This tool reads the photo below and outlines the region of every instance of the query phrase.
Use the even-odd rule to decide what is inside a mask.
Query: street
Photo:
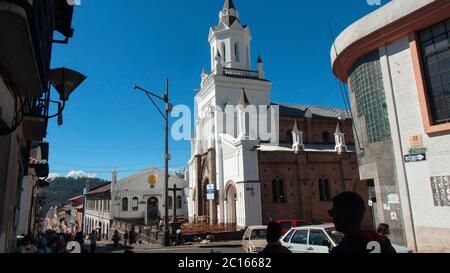
[[[171,254],[182,253],[191,254],[214,253],[235,254],[239,254],[244,253],[240,241],[231,241],[229,242],[211,243],[207,245],[203,244],[195,244],[188,246],[169,247],[165,247],[158,245],[144,244],[140,244],[133,245],[133,248],[128,250],[130,250],[135,253],[166,253]],[[97,246],[97,253],[124,253],[127,249],[122,244],[118,249],[113,248],[111,242],[99,242]],[[86,244],[88,247],[88,242]]]

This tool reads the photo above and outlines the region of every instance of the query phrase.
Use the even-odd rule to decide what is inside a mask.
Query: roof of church
[[[111,182],[104,184],[94,188],[85,194],[90,195],[101,193],[107,192],[111,190]]]
[[[280,143],[279,145],[265,144],[261,144],[258,149],[259,151],[264,152],[292,152],[293,150],[292,148],[292,144],[284,144]],[[304,143],[305,151],[308,152],[336,152],[334,144],[314,144]],[[348,152],[352,152],[356,151],[356,146],[353,144],[348,144],[347,146],[347,150]]]
[[[229,27],[231,27],[234,23],[235,21],[239,21],[239,20],[236,16],[232,15],[225,15],[220,19]],[[222,11],[227,11],[232,9],[236,10],[236,9],[232,0],[225,0],[224,5]]]
[[[233,25],[235,21],[239,21],[237,17],[233,16],[224,16],[222,19],[223,22],[229,27],[231,27]]]
[[[241,96],[240,100],[239,105],[243,106],[247,106],[250,105],[249,101],[246,94],[245,90],[243,90]]]
[[[350,117],[345,109],[333,108],[329,108],[318,106],[314,106],[298,104],[273,104],[274,105],[278,105],[280,112],[280,116],[287,117],[304,117],[307,110],[310,110],[313,116],[318,117],[335,118],[337,119],[341,117],[347,118],[351,118]]]
[[[234,4],[232,0],[225,0],[223,10],[235,9],[235,8]]]
[[[257,63],[263,63],[261,56],[259,54],[258,58]]]

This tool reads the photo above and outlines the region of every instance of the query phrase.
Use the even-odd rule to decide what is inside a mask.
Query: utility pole
[[[164,242],[167,247],[170,243],[169,237],[170,239],[169,230],[169,223],[168,219],[169,215],[168,204],[168,200],[169,178],[169,162],[170,158],[169,149],[169,112],[171,111],[169,101],[169,81],[170,80],[166,79],[166,92],[164,98],[165,106],[166,110],[165,115],[165,213],[164,236]]]
[[[172,106],[169,100],[169,81],[170,80],[166,79],[165,89],[165,93],[163,96],[159,96],[136,85],[133,86],[134,89],[144,92],[161,115],[165,120],[165,165],[164,192],[164,213],[165,211],[164,224],[163,239],[164,245],[169,246],[170,242],[169,225],[169,221],[168,216],[169,212],[168,207],[168,201],[169,179],[169,162],[170,158],[169,149],[169,114],[172,110]],[[165,115],[161,110],[155,102],[152,96],[160,100],[164,101],[165,105]]]

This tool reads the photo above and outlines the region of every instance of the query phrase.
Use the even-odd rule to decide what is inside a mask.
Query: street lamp
[[[63,67],[50,70],[48,77],[48,87],[41,98],[23,98],[18,95],[18,99],[20,102],[20,107],[18,111],[16,111],[11,127],[4,128],[0,127],[0,136],[13,134],[13,132],[17,130],[24,120],[27,115],[35,118],[39,118],[47,121],[52,118],[58,117],[58,124],[62,126],[62,113],[68,100],[70,95],[87,77],[76,71]],[[50,86],[53,86],[59,94],[59,101],[51,100],[50,90]],[[53,115],[49,115],[50,104],[58,104],[58,109],[57,113]]]
[[[166,90],[165,95],[159,96],[136,85],[133,86],[133,89],[138,90],[144,92],[149,99],[164,119],[165,121],[165,184],[164,191],[165,199],[164,206],[165,212],[164,223],[163,240],[165,245],[168,246],[170,245],[169,240],[169,233],[168,224],[169,226],[168,217],[169,212],[168,209],[168,204],[169,174],[168,167],[170,158],[169,149],[169,138],[168,134],[169,128],[169,114],[172,110],[172,106],[169,102],[169,81],[170,80],[166,79]],[[153,98],[153,97],[162,101],[165,103],[165,115],[163,112],[158,106]]]
[[[50,84],[54,87],[59,94],[59,99],[63,103],[49,100],[50,102],[58,104],[58,113],[55,114],[48,117],[48,119],[58,116],[58,124],[62,126],[62,113],[65,107],[65,105],[73,91],[88,77],[76,71],[64,67],[60,68],[52,69],[49,74],[49,80]]]

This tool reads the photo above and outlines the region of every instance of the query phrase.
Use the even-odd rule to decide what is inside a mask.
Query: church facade
[[[111,218],[128,222],[132,222],[142,225],[149,225],[161,218],[165,218],[165,206],[166,202],[165,197],[164,172],[156,168],[151,168],[120,180],[117,179],[117,171],[112,171],[111,194]],[[168,213],[169,220],[173,219],[175,206],[177,220],[184,220],[187,215],[187,209],[184,189],[187,187],[187,182],[183,179],[175,175],[169,175],[169,189],[177,188],[181,189],[174,194],[174,191],[169,191],[167,203],[169,209]]]
[[[271,103],[270,96],[272,83],[266,78],[262,58],[258,57],[256,70],[252,70],[251,51],[251,34],[249,26],[241,24],[240,15],[232,0],[226,0],[220,15],[218,26],[210,28],[209,37],[211,56],[211,72],[202,71],[201,80],[201,88],[195,97],[196,118],[195,131],[192,143],[192,154],[189,164],[188,210],[190,222],[206,221],[211,224],[236,225],[239,229],[254,225],[265,224],[271,220],[292,219],[300,219],[312,222],[326,222],[331,220],[327,213],[331,206],[331,198],[341,191],[356,191],[368,200],[368,186],[359,180],[358,167],[352,130],[352,122],[345,110],[301,105],[286,105]],[[261,127],[272,128],[276,136],[271,132],[270,136],[260,134]],[[233,113],[224,115],[222,110],[230,106],[235,107]],[[257,108],[256,117],[251,115],[249,105]],[[370,225],[370,213],[366,213],[365,225]],[[263,113],[261,109],[269,109],[269,114]],[[257,120],[256,128],[250,125]]]

